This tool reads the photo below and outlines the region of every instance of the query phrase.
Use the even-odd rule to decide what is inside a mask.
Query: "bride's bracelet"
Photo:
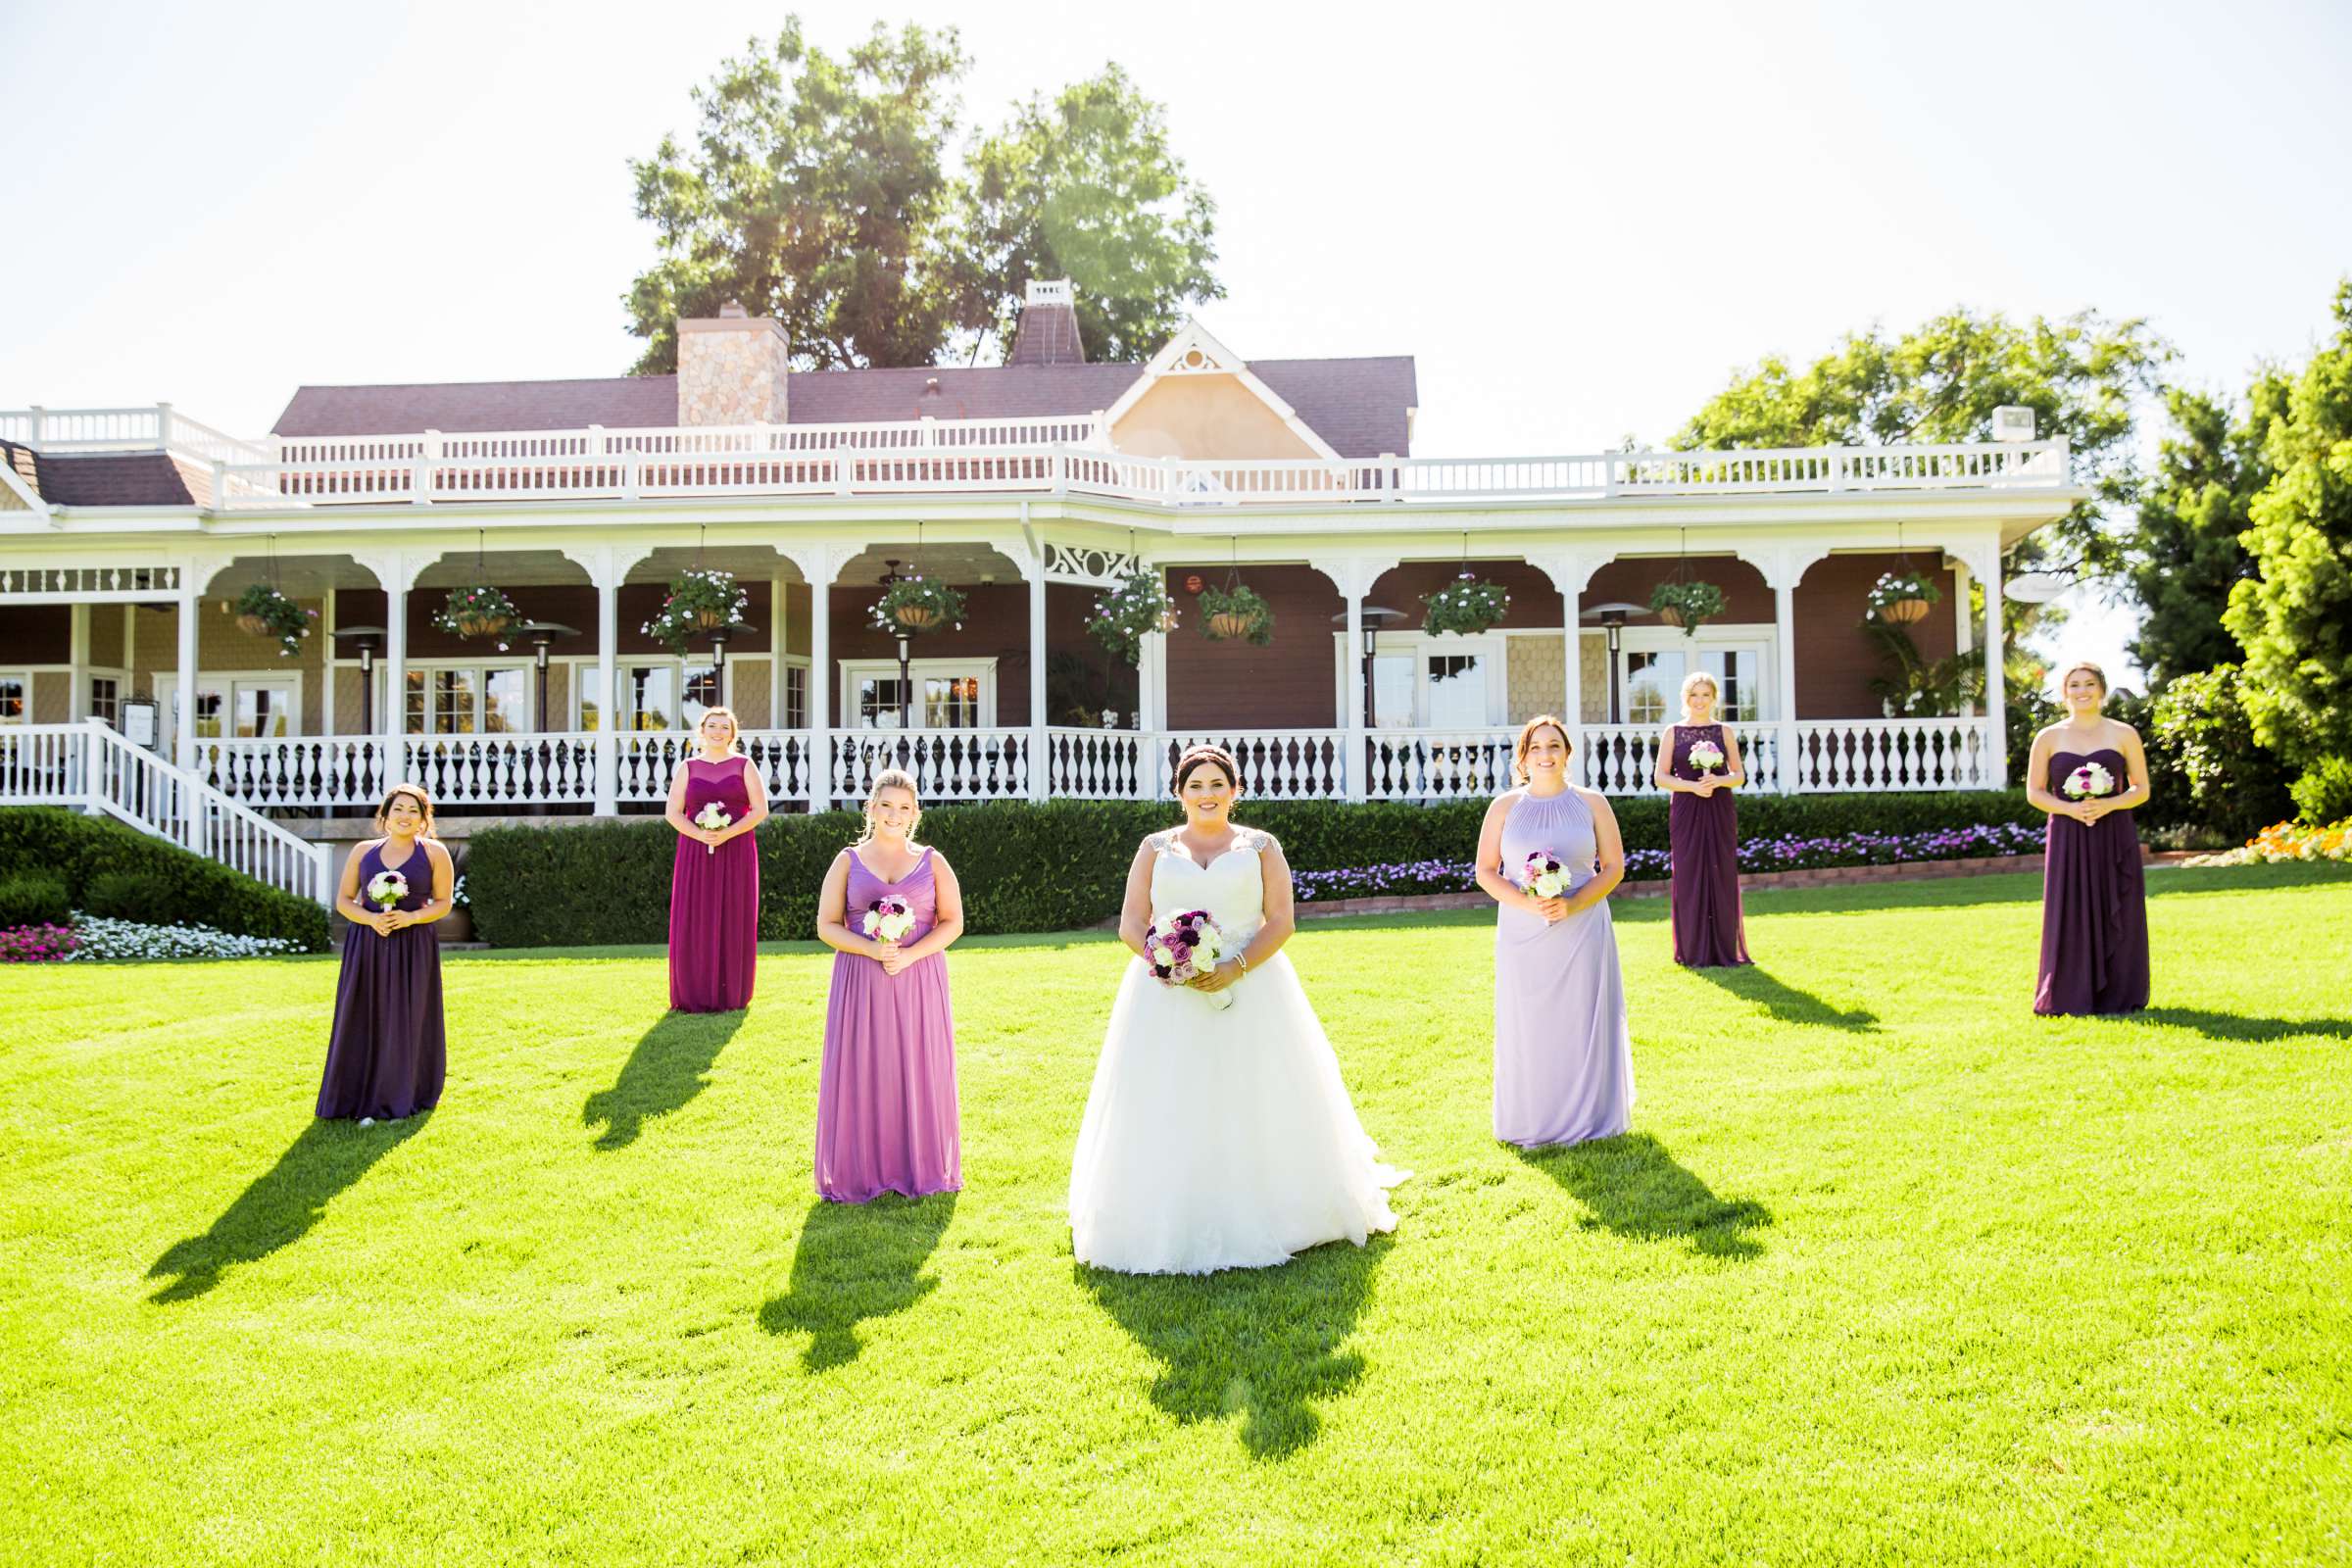
[[[1237,953],[1236,961],[1240,969],[1240,973],[1237,977],[1237,984],[1240,979],[1246,979],[1248,970],[1248,964],[1246,953]]]

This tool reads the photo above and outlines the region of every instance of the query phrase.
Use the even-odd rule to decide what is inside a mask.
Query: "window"
[[[291,682],[239,681],[232,684],[236,738],[283,738],[296,732],[293,722],[294,690]],[[200,704],[206,697],[218,702],[217,694],[200,692]],[[199,706],[199,733],[207,733],[202,727],[203,708]],[[218,733],[218,718],[211,733]]]
[[[682,677],[681,728],[694,729],[700,725],[704,713],[710,708],[723,706],[721,670],[712,663],[684,665]]]
[[[1625,720],[1632,723],[1660,724],[1681,718],[1680,688],[1684,677],[1696,670],[1705,670],[1718,678],[1721,694],[1717,711],[1725,721],[1745,722],[1760,718],[1761,673],[1763,666],[1763,644],[1736,645],[1642,649],[1626,648],[1621,651],[1621,675]]]
[[[527,732],[535,726],[530,705],[530,668],[524,664],[410,668],[406,672],[404,731],[410,734],[455,735]]]
[[[300,681],[288,676],[207,675],[201,677],[193,696],[193,728],[197,738],[284,738],[300,734]],[[175,675],[158,674],[155,694],[164,722],[177,725],[179,694]]]
[[[721,669],[708,662],[619,663],[614,673],[622,731],[664,732],[693,728],[709,707],[721,706],[724,681]],[[570,661],[568,681],[577,730],[593,732],[602,727],[602,715],[597,698],[598,666],[594,660]]]
[[[111,726],[119,727],[120,702],[120,682],[117,676],[91,676],[89,713]]]
[[[1482,729],[1502,725],[1508,708],[1501,638],[1429,637],[1394,632],[1380,636],[1371,662],[1370,686],[1367,695],[1367,723],[1377,729],[1446,728]],[[1345,636],[1335,633],[1338,662],[1337,712],[1347,713],[1348,699]]]
[[[30,718],[31,681],[29,675],[23,672],[0,673],[0,724],[26,724]]]
[[[808,726],[808,667],[804,663],[786,663],[782,670],[782,724],[784,728],[800,729]]]
[[[995,724],[994,662],[916,661],[910,666],[910,691],[903,691],[896,662],[847,664],[843,668],[845,715],[856,728],[871,730],[901,728],[903,707],[907,721],[916,729],[989,728]]]

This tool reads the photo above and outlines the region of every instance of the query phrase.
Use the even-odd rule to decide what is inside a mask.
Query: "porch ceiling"
[[[460,587],[480,577],[502,587],[579,586],[591,582],[586,570],[557,550],[490,550],[481,553],[478,568],[473,550],[459,549],[447,551],[417,575],[416,589]]]
[[[984,576],[1000,582],[1024,580],[1019,563],[987,545],[975,542],[925,543],[919,553],[919,564],[925,576],[966,586],[980,582]],[[909,574],[918,557],[912,540],[872,544],[842,566],[835,580],[842,585],[877,584],[889,567],[887,562],[896,559],[900,574]]]
[[[315,598],[328,589],[368,589],[380,586],[371,570],[345,555],[278,555],[273,559],[265,553],[239,556],[220,565],[199,590],[207,594],[233,594],[255,581],[273,581],[287,594],[298,599]]]

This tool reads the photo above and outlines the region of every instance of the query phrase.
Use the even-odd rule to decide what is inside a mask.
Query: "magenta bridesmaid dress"
[[[318,1118],[397,1120],[435,1106],[445,1086],[445,1039],[439,942],[433,924],[412,925],[386,936],[353,922],[345,928],[330,1042],[316,1111]],[[410,889],[396,906],[414,912],[431,899],[432,865],[420,842],[400,865],[385,867],[379,844],[366,851],[358,872],[361,889],[386,868],[402,874]]]
[[[749,1006],[754,988],[760,901],[756,835],[743,833],[715,849],[681,835],[678,839],[673,863],[669,931],[670,1006],[682,1012],[727,1011]],[[714,800],[737,821],[752,808],[745,774],[751,760],[737,757],[714,763],[690,758],[685,811],[691,819]]]
[[[1705,798],[1679,792],[1671,796],[1669,810],[1671,874],[1670,901],[1676,961],[1689,967],[1743,966],[1751,961],[1744,945],[1743,913],[1739,883],[1737,804],[1734,791],[1721,790]],[[1677,778],[1695,782],[1701,771],[1690,762],[1690,749],[1699,741],[1711,741],[1729,757],[1720,723],[1700,725],[1677,724],[1670,772]]]
[[[2040,1014],[2098,1014],[2136,1011],[2148,1005],[2150,974],[2142,856],[2132,811],[2118,809],[2087,826],[2068,815],[2050,814],[2046,830],[2043,919],[2038,983],[2033,1010]],[[2099,761],[2119,783],[2128,776],[2126,760],[2113,748],[2099,748],[2086,755],[2058,751],[2051,758],[2046,788],[2062,797],[2065,778],[2084,762]]]
[[[828,1200],[860,1203],[887,1190],[914,1197],[961,1188],[959,1121],[952,1015],[945,954],[932,954],[891,977],[876,958],[837,951],[834,960],[819,1087],[814,1167],[816,1190]],[[916,866],[901,882],[884,881],[851,851],[845,921],[856,932],[873,902],[891,893],[905,898],[915,922],[901,946],[919,942],[937,922],[937,899],[932,851],[926,849]]]

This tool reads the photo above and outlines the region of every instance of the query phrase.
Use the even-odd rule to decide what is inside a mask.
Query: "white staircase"
[[[81,725],[0,726],[0,805],[54,805],[110,815],[139,830],[214,859],[269,885],[331,906],[336,884],[330,846],[302,839],[183,770],[128,742],[105,722],[92,718]]]

